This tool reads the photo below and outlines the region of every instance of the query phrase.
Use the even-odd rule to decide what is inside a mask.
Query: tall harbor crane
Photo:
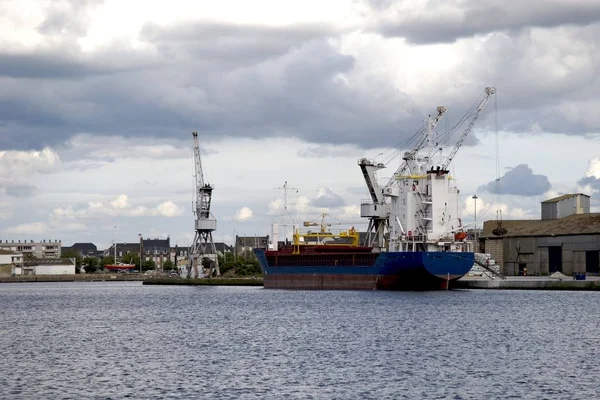
[[[187,273],[187,277],[190,278],[193,270],[195,279],[199,277],[199,270],[208,269],[207,277],[212,277],[216,270],[216,276],[220,276],[220,272],[218,262],[218,258],[212,234],[216,229],[217,225],[217,221],[210,211],[212,196],[213,186],[206,182],[205,183],[198,140],[198,132],[192,132],[194,145],[196,204],[194,213],[196,217],[195,222],[195,236],[191,248]]]

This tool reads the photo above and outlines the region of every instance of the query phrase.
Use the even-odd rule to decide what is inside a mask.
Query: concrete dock
[[[600,290],[600,277],[596,276],[587,276],[585,280],[575,280],[571,277],[555,278],[544,276],[509,276],[504,279],[475,276],[467,276],[458,280],[455,287],[462,289],[505,289],[528,290]]]

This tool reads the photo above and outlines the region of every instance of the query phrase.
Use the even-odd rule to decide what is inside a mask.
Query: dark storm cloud
[[[481,186],[478,190],[497,194],[508,195],[534,196],[544,194],[551,186],[547,176],[534,174],[531,168],[525,164],[521,164],[509,170],[504,176],[502,176],[497,185],[496,181],[492,181],[485,185]]]
[[[113,68],[99,66],[93,63],[77,60],[65,55],[54,53],[37,53],[35,54],[0,54],[0,77],[25,78],[39,78],[78,79],[87,76],[96,74],[114,72]]]
[[[405,9],[406,2],[382,2],[378,0],[368,0],[367,2],[381,17],[375,28],[384,35],[402,37],[413,43],[419,44],[452,42],[458,39],[498,31],[517,31],[530,27],[539,27],[550,28],[565,25],[586,25],[600,21],[600,3],[580,0],[546,1],[484,0],[456,1],[439,0],[429,1],[423,12],[412,12]]]
[[[527,38],[499,36],[490,38],[456,69],[460,76],[448,78],[442,90],[430,90],[410,96],[383,75],[356,72],[357,59],[341,52],[330,38],[342,35],[326,26],[310,25],[272,28],[208,22],[163,26],[145,25],[139,38],[156,47],[157,52],[114,46],[96,52],[78,53],[75,46],[47,47],[44,53],[0,53],[0,149],[25,149],[62,144],[75,134],[114,135],[144,140],[148,138],[185,139],[191,130],[198,130],[205,140],[224,137],[295,137],[318,144],[355,144],[365,148],[384,146],[401,147],[411,135],[421,127],[423,118],[440,104],[447,105],[450,126],[460,117],[487,85],[493,84],[498,87],[499,130],[526,132],[534,122],[542,131],[579,134],[600,130],[600,123],[593,119],[594,113],[582,111],[593,106],[600,84],[594,77],[599,63],[592,44],[587,52],[580,42],[596,43],[598,27],[559,34],[561,41],[580,41],[569,53],[555,43],[553,51],[557,55],[538,67],[536,53],[543,50],[531,45]],[[494,130],[494,103],[490,103],[465,143],[471,145],[477,143],[477,132]],[[65,34],[61,24],[68,24],[61,15],[38,29],[49,34]],[[302,156],[315,157],[323,153],[317,147]],[[543,75],[554,68],[565,69],[558,75]],[[560,60],[572,60],[562,65]]]
[[[338,75],[352,72],[355,61],[353,57],[341,54],[325,39],[312,39],[329,31],[325,28],[303,27],[279,29],[247,28],[213,24],[208,27],[187,26],[179,30],[161,30],[155,27],[146,27],[143,34],[150,40],[156,40],[160,48],[168,42],[169,50],[156,57],[141,53],[139,57],[119,51],[99,53],[95,58],[85,58],[84,66],[33,69],[27,57],[20,59],[24,67],[19,73],[19,62],[13,61],[4,71],[15,76],[5,78],[4,95],[0,93],[0,101],[4,106],[0,130],[0,149],[39,147],[64,142],[74,134],[83,133],[137,137],[177,137],[194,128],[206,137],[262,137],[285,136],[326,143],[359,143],[364,141],[366,132],[370,132],[369,145],[373,146],[398,133],[401,119],[396,115],[415,117],[413,126],[420,122],[409,98],[382,81],[367,84],[369,91],[347,85]],[[200,46],[213,56],[210,60],[187,50],[191,44]],[[28,78],[46,76],[41,90],[39,81],[30,79],[13,79],[20,73]],[[120,69],[106,72],[102,69],[112,58]],[[55,65],[62,59],[62,51],[55,54]],[[250,47],[253,51],[243,52],[243,47]],[[231,57],[237,57],[236,63],[230,64]],[[219,39],[212,42],[205,37]]]
[[[325,25],[305,25],[274,27],[242,25],[209,21],[190,22],[170,27],[164,27],[153,24],[145,25],[141,33],[141,38],[156,45],[163,54],[171,56],[192,55],[204,61],[232,62],[246,64],[284,54],[294,47],[307,41],[327,37],[337,33]]]

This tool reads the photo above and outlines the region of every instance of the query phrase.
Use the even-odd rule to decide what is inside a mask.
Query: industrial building
[[[558,272],[568,276],[578,273],[600,274],[600,213],[590,213],[590,196],[580,193],[561,196],[541,202],[541,220],[513,220],[501,221],[495,220],[485,221],[480,243],[483,252],[490,254],[506,276],[529,275],[548,275]]]
[[[31,240],[0,240],[0,250],[3,250],[21,252],[25,258],[29,257],[44,258],[59,258],[61,254],[61,240],[45,240],[38,242]]]
[[[54,258],[52,259],[48,258],[28,258],[23,261],[22,275],[67,275],[76,273],[76,260],[67,258]]]

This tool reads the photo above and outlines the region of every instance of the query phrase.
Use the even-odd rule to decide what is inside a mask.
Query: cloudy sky
[[[464,221],[472,220],[475,208],[471,195],[477,193],[477,219],[493,219],[501,209],[503,218],[540,218],[540,201],[567,192],[583,192],[592,196],[593,211],[600,211],[600,4],[597,0],[434,0],[222,1],[5,0],[0,3],[0,239],[61,239],[65,246],[77,242],[94,242],[102,249],[113,240],[136,241],[139,233],[148,238],[171,236],[173,245],[188,246],[193,236],[193,129],[199,132],[206,179],[214,185],[213,211],[219,222],[215,240],[231,242],[233,235],[268,234],[270,223],[280,219],[284,182],[288,181],[288,206],[295,221],[314,220],[325,211],[333,222],[357,223],[361,199],[369,197],[356,161],[362,156],[389,163],[379,176],[384,181],[391,176],[401,160],[392,157],[422,125],[422,119],[443,104],[449,111],[438,125],[438,133],[452,126],[489,85],[498,89],[453,162],[452,173],[460,181]]]

